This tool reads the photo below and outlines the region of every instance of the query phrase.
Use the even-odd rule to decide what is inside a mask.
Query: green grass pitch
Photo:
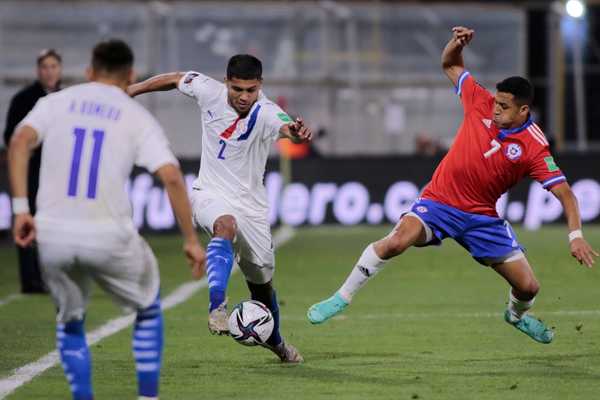
[[[303,353],[307,363],[299,366],[283,366],[265,349],[243,347],[226,337],[211,337],[206,327],[207,293],[205,288],[185,303],[165,313],[165,345],[160,399],[385,399],[600,399],[600,271],[579,266],[569,255],[565,227],[556,226],[533,232],[518,231],[520,240],[525,246],[542,287],[533,312],[557,330],[554,344],[539,345],[504,322],[502,318],[509,287],[499,276],[474,262],[463,249],[449,240],[440,248],[412,249],[394,260],[358,294],[345,314],[321,326],[311,326],[305,318],[307,307],[336,291],[366,245],[388,232],[389,227],[329,227],[300,229],[295,238],[278,250],[276,280],[281,306],[283,335]],[[30,295],[0,307],[0,377],[7,377],[13,369],[35,360],[54,349],[54,308],[48,297]],[[131,327],[92,346],[94,388],[98,399],[136,399],[135,374],[130,347]],[[153,236],[148,239],[159,259],[163,281],[163,297],[189,278],[189,273],[180,252],[180,239],[172,236]],[[7,399],[70,399],[61,368],[57,365],[19,389]],[[18,291],[15,250],[7,245],[0,247],[0,299]],[[86,325],[88,332],[120,312],[97,287],[92,297]],[[229,294],[231,305],[249,297],[240,272],[231,278]],[[600,248],[600,227],[586,227],[586,236],[596,249]]]

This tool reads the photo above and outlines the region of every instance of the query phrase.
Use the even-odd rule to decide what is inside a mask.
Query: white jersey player
[[[58,308],[57,341],[64,367],[75,399],[92,399],[89,353],[85,341],[83,324],[89,293],[89,282],[93,279],[123,306],[137,310],[133,344],[138,374],[139,395],[145,398],[157,398],[162,346],[162,320],[159,293],[159,273],[155,256],[135,228],[125,186],[134,165],[141,166],[156,174],[165,185],[185,239],[184,250],[197,275],[201,274],[205,256],[192,223],[192,213],[179,165],[160,126],[148,111],[129,97],[124,90],[133,78],[133,53],[123,41],[111,40],[99,44],[94,48],[89,76],[92,82],[78,85],[42,98],[20,124],[10,146],[9,157],[15,219],[15,241],[24,247],[36,240],[39,248],[43,277]],[[44,142],[40,173],[40,185],[37,197],[37,212],[34,220],[27,207],[27,165],[30,149]]]
[[[311,140],[312,133],[299,118],[294,122],[285,112],[261,93],[262,65],[258,59],[250,55],[241,54],[231,57],[227,67],[227,77],[223,83],[197,72],[162,74],[131,86],[127,91],[133,96],[148,92],[175,89],[196,100],[200,110],[202,122],[202,151],[199,175],[193,186],[192,205],[195,221],[213,235],[207,249],[207,271],[209,283],[209,329],[212,333],[228,334],[225,290],[236,253],[246,279],[252,298],[265,304],[274,315],[275,328],[266,346],[278,355],[282,362],[301,362],[302,358],[294,347],[284,342],[279,333],[279,312],[272,279],[275,264],[269,223],[267,217],[268,204],[263,179],[269,150],[274,141],[283,136],[297,142]]]

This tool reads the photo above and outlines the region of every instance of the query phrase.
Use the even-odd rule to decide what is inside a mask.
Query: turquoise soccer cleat
[[[337,291],[333,296],[321,302],[315,304],[310,307],[307,313],[307,317],[312,324],[320,324],[326,321],[341,312],[350,304],[344,300]]]
[[[511,320],[509,311],[507,309],[504,315],[505,321],[524,333],[539,343],[548,344],[552,342],[554,336],[554,332],[546,327],[544,323],[536,318],[527,314],[526,314],[519,320],[515,322]]]

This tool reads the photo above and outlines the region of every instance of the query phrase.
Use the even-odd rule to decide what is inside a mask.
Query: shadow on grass
[[[590,366],[596,366],[600,363],[595,361],[600,358],[600,353],[578,353],[576,354],[557,354],[520,356],[455,360],[437,360],[439,368],[431,368],[415,371],[416,375],[459,377],[512,377],[516,379],[523,376],[531,378],[548,378],[565,380],[588,380],[596,382],[600,379],[600,372],[590,370]]]
[[[320,367],[318,363],[312,363],[294,366],[283,367],[277,364],[277,368],[258,368],[252,369],[252,374],[265,375],[272,379],[290,378],[296,381],[300,379],[310,382],[318,382],[328,384],[336,385],[348,383],[366,385],[380,387],[400,387],[405,388],[409,385],[419,384],[420,382],[412,377],[408,377],[403,372],[402,376],[394,377],[389,376],[392,372],[391,370],[386,373],[387,376],[380,376],[383,374],[373,373],[365,373],[365,371],[355,367],[348,369],[347,366],[341,366],[335,370],[330,367]],[[354,371],[357,373],[352,373],[348,371]]]

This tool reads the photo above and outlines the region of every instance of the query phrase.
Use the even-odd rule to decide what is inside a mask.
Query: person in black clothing
[[[62,58],[56,50],[50,49],[41,51],[37,58],[37,80],[20,91],[12,98],[7,115],[4,136],[5,145],[8,147],[15,128],[34,106],[39,99],[47,94],[60,90],[60,83],[62,71]],[[20,271],[21,291],[25,293],[45,293],[46,289],[41,278],[37,251],[35,247],[22,248],[17,246]],[[30,159],[28,181],[29,205],[31,212],[35,213],[35,203],[39,180],[39,171],[41,159],[41,147],[35,150]]]

